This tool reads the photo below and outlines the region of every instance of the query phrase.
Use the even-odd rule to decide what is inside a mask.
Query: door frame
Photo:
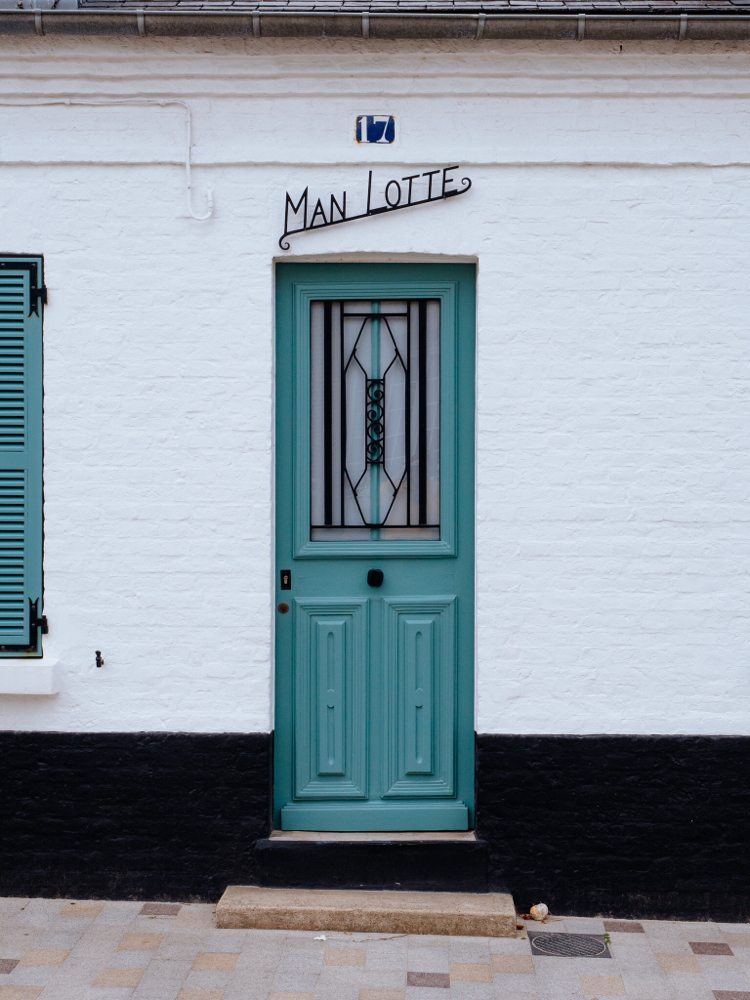
[[[287,599],[280,590],[280,572],[291,559],[400,558],[461,558],[457,565],[461,580],[456,589],[461,604],[470,603],[470,610],[460,606],[456,624],[456,798],[469,806],[469,829],[474,827],[474,644],[475,610],[474,580],[475,542],[475,303],[476,269],[474,264],[276,263],[276,392],[275,495],[276,558],[274,572],[275,663],[274,828],[280,828],[280,807],[293,800],[293,742],[294,687],[292,671],[294,640],[290,629],[281,630],[276,604]],[[441,426],[454,428],[441,445],[441,540],[345,542],[313,542],[309,541],[310,467],[309,438],[310,402],[309,369],[309,320],[311,299],[388,298],[437,298],[441,300]],[[456,391],[444,392],[447,379]],[[449,374],[448,363],[452,362],[455,381]],[[292,548],[288,549],[290,527]]]

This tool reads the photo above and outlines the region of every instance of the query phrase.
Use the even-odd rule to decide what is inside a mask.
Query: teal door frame
[[[282,814],[302,801],[308,818],[306,829],[456,829],[474,826],[474,602],[475,266],[465,264],[278,264],[276,270],[276,542],[275,607],[284,602],[291,606],[290,614],[276,612],[276,655],[274,769],[274,826],[282,829]],[[391,300],[435,298],[441,301],[441,536],[439,540],[310,541],[310,302],[323,299]],[[338,616],[346,623],[351,644],[367,645],[370,628],[387,670],[392,670],[399,630],[398,615],[404,610],[397,596],[382,596],[378,621],[370,620],[363,594],[343,592],[335,599],[299,590],[294,581],[316,573],[331,576],[333,560],[381,561],[407,580],[409,565],[431,560],[449,561],[455,601],[419,592],[419,611],[440,616],[439,642],[450,661],[456,690],[449,724],[455,752],[453,773],[443,781],[442,791],[413,802],[407,819],[384,794],[381,802],[358,802],[367,783],[367,755],[378,755],[380,766],[396,775],[395,755],[388,732],[369,732],[367,739],[352,755],[351,772],[340,786],[347,818],[325,826],[327,811],[335,807],[323,794],[318,797],[314,780],[302,788],[298,777],[306,765],[294,748],[295,709],[302,712],[305,694],[294,674],[295,655],[308,646],[315,618],[335,603]],[[360,677],[350,692],[368,719],[369,678]],[[292,569],[292,593],[280,589],[280,572]],[[464,815],[461,827],[451,818],[460,803]]]

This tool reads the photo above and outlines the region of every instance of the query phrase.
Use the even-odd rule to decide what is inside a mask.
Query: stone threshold
[[[248,886],[228,886],[216,909],[217,927],[229,929],[257,928],[314,931],[338,931],[411,934],[454,935],[516,938],[516,912],[512,897],[505,893],[464,893],[263,888]]]
[[[273,830],[268,840],[277,841],[313,842],[319,843],[334,842],[386,843],[391,842],[476,842],[475,831],[427,831],[365,832],[289,831]]]

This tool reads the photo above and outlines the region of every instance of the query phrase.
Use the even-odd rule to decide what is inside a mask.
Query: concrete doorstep
[[[450,935],[490,937],[516,937],[516,913],[512,897],[504,892],[486,894],[343,890],[276,889],[247,886],[229,886],[222,897],[216,911],[217,927],[231,929],[272,929]]]

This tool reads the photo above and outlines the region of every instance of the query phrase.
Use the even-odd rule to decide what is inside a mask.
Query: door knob
[[[384,581],[384,574],[382,570],[376,569],[372,569],[368,571],[367,580],[368,585],[372,587],[380,587]]]

